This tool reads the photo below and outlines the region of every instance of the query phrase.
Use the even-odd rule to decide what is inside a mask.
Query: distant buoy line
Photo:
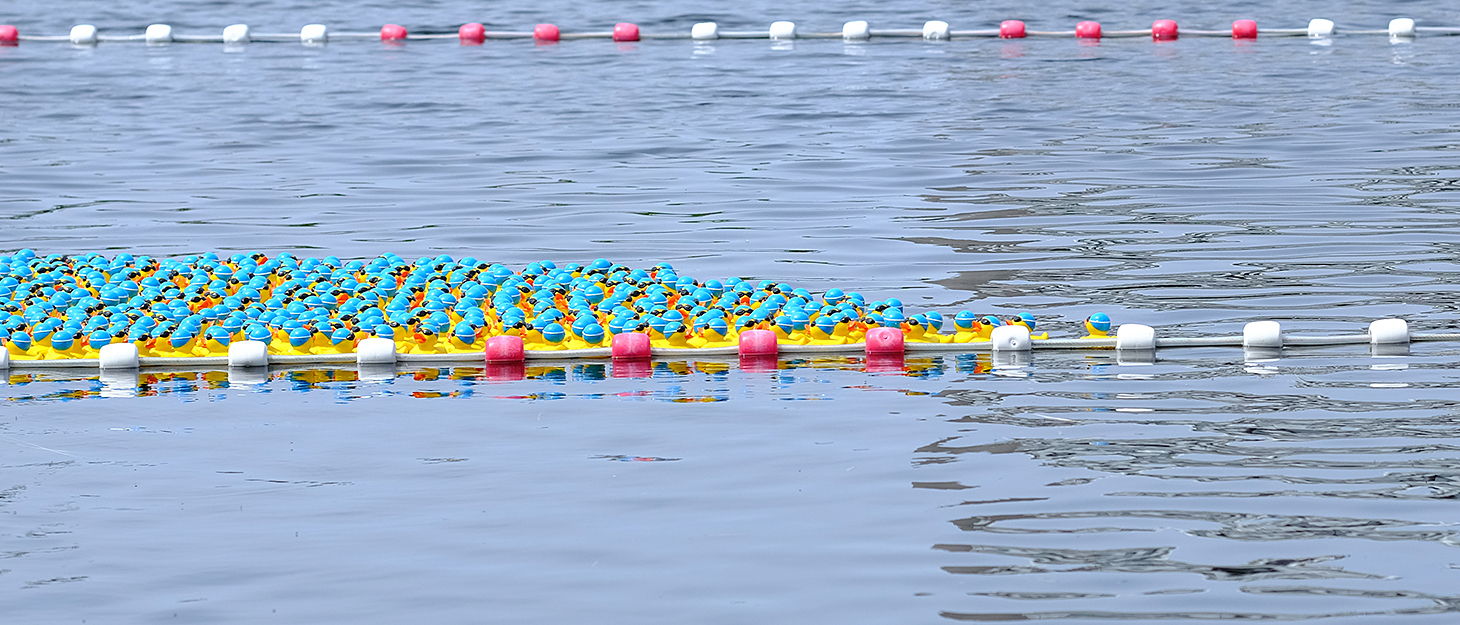
[[[680,274],[666,262],[638,269],[600,259],[585,264],[538,261],[518,270],[472,257],[422,257],[410,262],[389,252],[367,261],[241,253],[163,259],[125,254],[45,255],[22,250],[0,258],[0,368],[68,368],[133,369],[145,366],[217,366],[240,367],[352,363],[359,365],[458,363],[511,364],[533,359],[734,357],[773,360],[781,355],[865,355],[868,360],[899,360],[909,353],[989,352],[1007,356],[1037,350],[1111,350],[1131,360],[1163,348],[1232,346],[1263,354],[1288,347],[1363,344],[1384,355],[1406,354],[1411,341],[1460,341],[1460,333],[1413,334],[1403,319],[1377,319],[1364,333],[1330,336],[1286,336],[1277,321],[1248,322],[1240,336],[1173,337],[1141,324],[1114,325],[1105,313],[1093,313],[1067,338],[1049,338],[1032,314],[1001,315],[912,310],[897,298],[875,300],[833,287],[817,293],[773,280],[699,279]]]
[[[463,24],[456,33],[411,34],[403,25],[386,24],[377,32],[335,32],[323,24],[306,24],[296,33],[256,33],[246,24],[229,25],[216,34],[179,34],[169,24],[152,24],[141,33],[116,34],[104,33],[92,24],[75,25],[66,35],[24,35],[14,25],[0,25],[0,45],[16,45],[21,41],[66,42],[77,45],[119,42],[141,42],[154,45],[177,43],[222,43],[228,45],[273,42],[293,42],[319,46],[331,41],[373,39],[394,43],[416,40],[458,40],[463,45],[479,45],[488,40],[527,39],[545,43],[576,39],[607,39],[624,43],[652,39],[688,39],[698,41],[729,39],[838,39],[853,41],[888,38],[919,38],[930,41],[975,38],[1071,37],[1088,40],[1107,38],[1148,38],[1158,41],[1176,40],[1181,35],[1255,40],[1260,36],[1330,38],[1339,35],[1385,35],[1397,39],[1410,39],[1420,35],[1460,35],[1460,27],[1420,27],[1411,18],[1395,18],[1383,29],[1339,29],[1333,20],[1315,18],[1304,28],[1259,28],[1253,19],[1234,20],[1230,29],[1206,30],[1181,30],[1173,19],[1154,20],[1150,28],[1131,30],[1104,30],[1099,22],[1079,21],[1073,30],[1038,31],[1028,29],[1022,20],[1004,20],[997,28],[954,30],[947,21],[926,21],[920,29],[875,29],[865,20],[847,21],[839,32],[804,32],[792,21],[775,21],[765,30],[725,31],[715,22],[696,23],[688,32],[643,33],[634,23],[617,23],[610,31],[564,32],[556,25],[543,23],[528,31],[492,31],[480,23]]]

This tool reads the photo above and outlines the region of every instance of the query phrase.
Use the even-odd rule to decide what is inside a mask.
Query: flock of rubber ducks
[[[529,351],[608,347],[613,334],[628,332],[648,333],[655,348],[733,347],[741,330],[772,329],[782,344],[838,345],[861,342],[870,327],[901,327],[908,342],[963,343],[988,340],[994,327],[1004,325],[1037,326],[1029,313],[1004,318],[959,311],[946,334],[944,316],[932,311],[909,315],[897,298],[868,302],[860,293],[829,289],[818,297],[806,290],[768,280],[753,282],[735,278],[702,281],[679,275],[667,262],[638,270],[599,259],[585,265],[534,261],[519,272],[474,258],[424,257],[412,262],[388,253],[367,261],[241,253],[222,258],[215,254],[160,259],[123,253],[110,258],[98,254],[38,256],[28,249],[0,258],[0,341],[12,358],[22,360],[95,358],[100,348],[110,343],[133,342],[143,357],[225,356],[234,340],[265,341],[271,353],[296,355],[353,353],[359,340],[376,336],[394,339],[400,353],[482,353],[488,337],[517,334]],[[1110,335],[1109,317],[1098,313],[1086,319],[1087,339]]]

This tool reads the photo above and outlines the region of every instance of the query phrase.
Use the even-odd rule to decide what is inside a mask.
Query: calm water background
[[[475,369],[405,371],[360,382],[354,372],[275,372],[269,381],[196,373],[105,380],[14,373],[0,403],[0,589],[9,622],[401,622],[916,622],[1041,619],[1319,618],[1340,622],[1451,622],[1459,605],[1456,349],[1427,344],[1398,359],[1351,349],[1291,351],[1281,360],[1248,363],[1234,350],[1165,351],[1157,365],[1122,365],[1109,355],[1039,355],[1018,369],[954,356],[909,361],[906,372],[867,372],[858,360],[797,362],[770,373],[730,363],[662,363],[650,378],[590,365],[531,369],[524,381],[489,380]],[[1034,312],[1058,336],[1095,310],[1177,334],[1225,333],[1269,317],[1298,332],[1352,332],[1376,317],[1403,316],[1421,330],[1455,327],[1460,186],[1460,38],[1352,36],[1332,40],[1184,38],[1176,42],[1047,40],[560,43],[338,42],[322,47],[25,43],[0,50],[0,250],[171,254],[239,250],[361,257],[382,253],[471,255],[518,266],[534,260],[660,262],[701,278],[735,275],[900,297],[915,307]],[[81,21],[121,35],[161,20],[188,34],[248,21],[258,32],[293,32],[309,21],[358,32],[396,21],[418,32],[451,32],[464,20],[512,30],[551,20],[569,30],[602,30],[624,19],[661,33],[710,19],[737,30],[792,18],[805,31],[834,31],[851,18],[902,29],[940,18],[963,30],[1017,17],[1042,30],[1094,18],[1110,29],[1146,27],[1156,17],[1213,30],[1250,16],[1266,27],[1300,27],[1320,15],[1347,27],[1382,28],[1393,16],[1456,27],[1460,18],[1444,3],[1045,3],[547,2],[504,9],[461,3],[22,2],[0,9],[24,34],[62,34]]]

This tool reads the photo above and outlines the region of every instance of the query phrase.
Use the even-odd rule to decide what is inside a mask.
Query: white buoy
[[[991,346],[994,351],[1027,351],[1031,349],[1030,333],[1028,328],[1022,325],[996,326],[991,333]]]
[[[362,340],[357,347],[357,364],[365,365],[392,364],[396,363],[396,346],[393,340],[381,337],[372,337]]]
[[[691,33],[691,38],[695,40],[714,40],[719,38],[718,31],[718,25],[714,22],[694,23]]]
[[[1246,324],[1243,331],[1243,348],[1283,348],[1283,342],[1280,324],[1275,321],[1259,321]]]
[[[229,367],[264,367],[268,365],[267,344],[260,341],[247,340],[234,342],[229,345],[228,361]]]
[[[101,347],[98,356],[100,369],[104,371],[120,369],[135,369],[140,366],[139,353],[136,344],[128,342],[107,344]]]
[[[1416,36],[1415,25],[1415,20],[1408,18],[1398,18],[1390,21],[1388,28],[1389,35],[1393,37],[1410,38]]]
[[[234,24],[225,28],[223,32],[223,42],[226,44],[243,44],[250,42],[250,29],[248,25],[244,24]]]
[[[843,27],[842,32],[843,39],[857,41],[866,40],[870,38],[870,30],[869,23],[864,20],[846,22]]]
[[[1372,345],[1397,344],[1407,344],[1411,341],[1406,320],[1390,318],[1373,321],[1369,326],[1370,341]]]
[[[925,40],[948,40],[949,36],[950,28],[948,23],[944,21],[933,20],[925,23],[922,29],[922,35]]]
[[[10,359],[9,352],[4,349],[0,349],[0,371],[8,370],[10,363]]]
[[[1307,30],[1308,37],[1313,38],[1320,38],[1331,37],[1335,31],[1335,25],[1333,21],[1320,18],[1315,18],[1310,21]]]
[[[328,30],[325,24],[308,24],[303,27],[300,32],[301,43],[308,44],[322,44],[327,42],[328,38]]]
[[[796,28],[794,22],[786,21],[778,21],[771,24],[769,34],[769,39],[796,39]]]
[[[172,26],[165,24],[152,24],[147,27],[144,37],[147,44],[163,44],[172,42]]]
[[[75,25],[70,31],[69,37],[71,44],[84,45],[89,45],[96,44],[98,40],[97,28],[94,25],[86,24]]]
[[[1123,324],[1118,327],[1116,337],[1116,350],[1155,350],[1155,332],[1152,327],[1139,324]]]

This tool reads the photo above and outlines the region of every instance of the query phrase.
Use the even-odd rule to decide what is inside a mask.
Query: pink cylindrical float
[[[1163,19],[1155,21],[1152,26],[1152,34],[1153,40],[1161,41],[1166,40],[1174,40],[1178,39],[1178,27],[1176,21]]]
[[[1024,22],[1017,20],[1007,20],[1000,23],[999,36],[1006,39],[1017,38],[1026,38],[1026,30]]]
[[[485,39],[485,28],[483,24],[479,23],[469,23],[461,26],[458,33],[461,43],[470,45],[483,43]]]
[[[769,330],[747,330],[740,333],[738,343],[739,355],[743,357],[774,357],[778,354],[777,338],[774,332]]]
[[[19,40],[18,29],[12,25],[0,25],[0,45],[5,45],[10,46],[17,45]]]
[[[401,25],[393,24],[386,24],[381,28],[380,37],[382,41],[395,41],[407,39],[408,34],[407,29]]]
[[[1257,23],[1253,20],[1245,19],[1234,21],[1232,25],[1232,37],[1235,39],[1256,39],[1258,35]]]
[[[524,361],[525,355],[522,337],[513,335],[503,335],[488,339],[485,351],[485,358],[487,363],[519,363]]]
[[[614,26],[613,33],[613,40],[617,42],[625,42],[640,41],[639,27],[631,23],[619,23]]]
[[[614,335],[611,343],[612,355],[613,359],[631,359],[648,360],[652,355],[650,338],[647,334],[635,332],[627,332]]]
[[[865,341],[865,347],[867,355],[882,355],[893,354],[900,355],[905,352],[904,333],[897,328],[879,327],[867,331]]]
[[[1077,38],[1088,39],[1100,39],[1102,36],[1102,30],[1101,26],[1098,22],[1090,21],[1082,21],[1077,23],[1075,31]]]
[[[560,30],[556,25],[550,24],[539,24],[534,28],[533,35],[534,39],[540,41],[560,41]]]

